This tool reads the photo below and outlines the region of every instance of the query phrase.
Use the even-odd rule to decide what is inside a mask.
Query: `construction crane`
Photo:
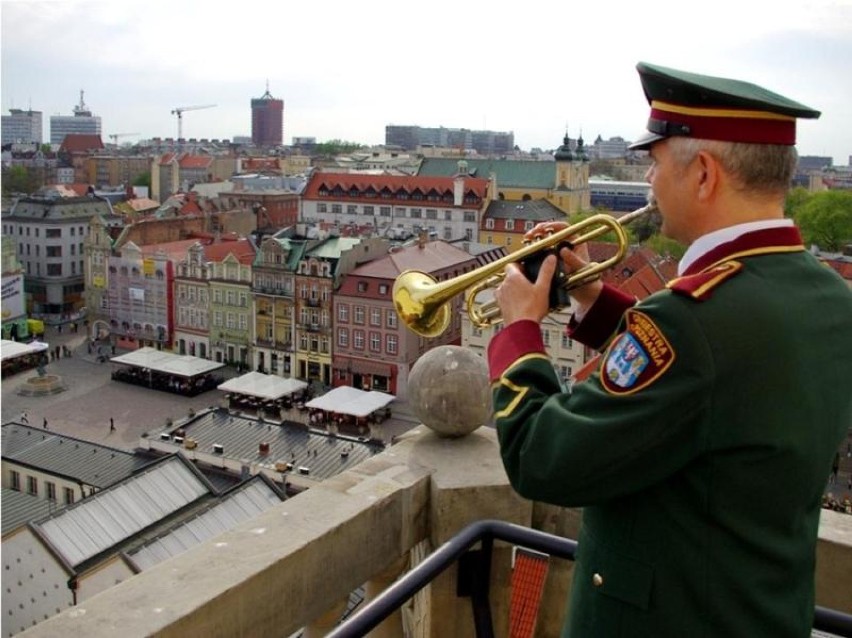
[[[117,134],[109,134],[109,138],[111,139],[113,144],[117,146],[118,144],[118,139],[121,137],[136,136],[140,133],[119,133]]]
[[[179,107],[174,108],[170,114],[177,115],[178,123],[178,139],[182,139],[183,135],[182,130],[182,115],[184,111],[196,110],[210,108],[217,106],[214,103],[209,105],[202,105]]]

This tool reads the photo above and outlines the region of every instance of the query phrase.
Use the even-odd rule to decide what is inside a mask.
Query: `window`
[[[332,204],[331,211],[334,214],[338,214],[342,213],[342,205],[340,204]]]
[[[61,229],[55,228],[46,228],[45,238],[61,238]]]
[[[54,502],[57,500],[56,487],[55,483],[51,482],[46,482],[47,500]]]
[[[46,257],[62,257],[62,246],[46,246]]]
[[[370,308],[370,325],[375,326],[381,326],[381,308]]]
[[[490,230],[494,228],[494,219],[490,218],[485,220],[485,228]]]
[[[75,497],[74,492],[71,488],[65,487],[63,490],[63,498],[65,504],[73,504],[75,501]]]
[[[373,352],[381,352],[381,334],[377,332],[370,332],[370,350]]]
[[[386,326],[389,328],[397,328],[397,313],[392,309],[386,311]]]
[[[388,354],[397,354],[397,335],[392,334],[388,334],[386,337],[386,349]]]
[[[470,222],[475,223],[476,221],[476,213],[473,211],[466,211],[464,212],[463,221],[466,222]]]
[[[344,322],[348,323],[349,319],[349,309],[348,305],[344,304],[340,304],[338,307],[338,321]]]
[[[380,295],[387,295],[389,290],[389,286],[386,284],[380,284],[379,287],[379,291]]]
[[[372,216],[375,214],[374,210],[374,206],[365,205],[363,208],[363,214]]]
[[[432,220],[436,220],[437,218],[437,210],[433,209],[427,209],[426,212],[426,218]]]
[[[47,276],[62,276],[62,264],[47,264]]]
[[[27,490],[29,494],[34,495],[38,495],[38,482],[36,477],[32,476],[27,476]]]
[[[21,487],[20,480],[20,474],[16,471],[12,470],[14,471],[10,471],[11,489],[18,491],[20,491]]]
[[[573,348],[573,339],[569,338],[567,334],[563,334],[562,337],[562,347],[565,348]]]
[[[411,218],[418,219],[422,218],[422,210],[418,208],[413,208],[410,210],[410,214]]]
[[[357,214],[357,205],[356,205],[351,204],[347,205],[347,213],[352,214]]]
[[[361,330],[354,330],[353,333],[353,346],[355,349],[362,350],[364,349],[364,332]]]
[[[532,221],[525,221],[524,226],[524,230],[527,231],[532,230],[534,226],[534,222]]]
[[[365,312],[363,306],[354,306],[354,322],[357,324],[364,324],[365,318]]]
[[[507,219],[505,222],[505,230],[509,231],[510,230],[514,230],[514,220],[512,219]]]
[[[320,213],[326,213],[327,211],[327,205],[324,203],[321,203],[317,204],[317,212]]]
[[[387,206],[381,206],[379,210],[379,212],[380,216],[389,217],[391,216],[391,207]]]
[[[444,220],[447,221],[452,221],[452,211],[446,210],[444,212]]]
[[[363,293],[367,291],[368,287],[368,286],[367,282],[362,281],[358,281],[357,288],[359,293]]]
[[[348,329],[344,328],[338,328],[338,347],[348,347],[349,343],[349,338]]]

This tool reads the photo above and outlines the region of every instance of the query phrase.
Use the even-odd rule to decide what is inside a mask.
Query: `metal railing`
[[[354,638],[363,636],[376,627],[457,560],[459,564],[457,594],[461,597],[471,597],[476,638],[493,638],[494,634],[489,597],[489,584],[493,544],[496,539],[565,559],[574,560],[578,542],[499,520],[482,520],[471,524],[449,540],[327,635],[326,638]],[[846,638],[852,638],[852,615],[816,606],[813,629]],[[480,550],[470,550],[476,543],[481,543]]]

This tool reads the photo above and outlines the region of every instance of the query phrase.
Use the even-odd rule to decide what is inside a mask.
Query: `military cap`
[[[820,112],[750,82],[691,73],[641,62],[637,66],[644,93],[651,107],[646,133],[628,148],[646,150],[655,142],[673,136],[683,136],[713,140],[762,144],[795,145],[796,118],[819,118]]]

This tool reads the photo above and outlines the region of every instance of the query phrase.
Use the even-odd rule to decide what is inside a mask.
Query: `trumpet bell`
[[[436,300],[428,294],[434,290],[438,283],[436,279],[426,273],[410,270],[402,273],[395,279],[392,295],[396,311],[403,322],[414,332],[425,337],[435,337],[446,331],[450,324],[451,318],[451,309],[444,299]]]

